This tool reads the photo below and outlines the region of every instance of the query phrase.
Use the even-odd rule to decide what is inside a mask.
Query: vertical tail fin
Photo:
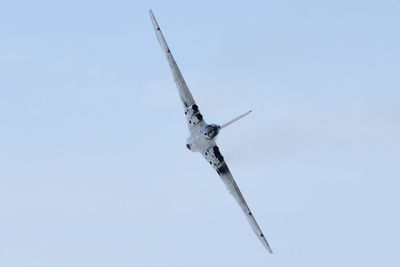
[[[232,120],[225,123],[220,126],[221,128],[221,129],[231,124],[244,117],[252,112],[252,110],[249,111],[233,119]]]

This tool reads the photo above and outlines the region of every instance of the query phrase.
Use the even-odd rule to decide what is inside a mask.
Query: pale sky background
[[[2,1],[0,11],[0,267],[211,266],[396,266],[400,266],[399,246],[400,242],[400,104],[400,1],[394,1],[44,1]],[[255,110],[251,115],[220,132],[218,143],[248,203],[276,254],[269,255],[252,231],[240,209],[214,171],[199,154],[190,153],[184,145],[188,133],[181,104],[166,60],[157,42],[148,13],[149,8],[153,9],[178,64],[207,122],[222,123],[250,109]]]

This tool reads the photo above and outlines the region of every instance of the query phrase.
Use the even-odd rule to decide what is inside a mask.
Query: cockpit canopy
[[[211,139],[218,135],[220,128],[220,126],[215,124],[209,124],[211,125],[207,125],[204,129],[204,134],[207,139]]]

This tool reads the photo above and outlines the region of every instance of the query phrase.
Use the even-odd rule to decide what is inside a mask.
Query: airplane
[[[190,134],[190,138],[187,138],[186,147],[193,152],[200,152],[206,160],[216,171],[245,214],[253,230],[269,253],[273,253],[264,235],[256,221],[245,200],[230,171],[215,141],[220,130],[242,118],[249,114],[251,110],[226,123],[221,125],[213,124],[207,124],[204,119],[178,67],[163,35],[155,17],[151,9],[149,11],[152,23],[159,43],[167,58],[170,67],[184,107],[184,111],[186,118]]]

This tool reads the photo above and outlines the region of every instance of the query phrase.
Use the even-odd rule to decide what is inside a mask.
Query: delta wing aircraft
[[[157,38],[166,56],[182,101],[190,134],[186,145],[188,149],[194,152],[200,152],[206,160],[216,171],[245,214],[252,228],[266,249],[271,253],[273,253],[265,237],[257,223],[245,200],[234,179],[215,141],[218,134],[221,129],[242,118],[250,113],[250,111],[222,125],[208,124],[204,121],[203,117],[198,108],[175,61],[151,9],[150,15]]]

